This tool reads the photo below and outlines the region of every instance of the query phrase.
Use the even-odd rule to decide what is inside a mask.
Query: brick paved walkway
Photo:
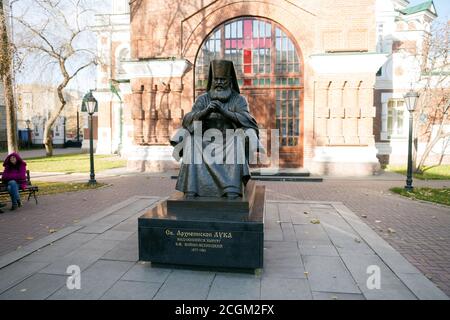
[[[418,202],[392,195],[387,191],[390,187],[403,185],[403,180],[396,181],[370,180],[350,180],[330,179],[321,183],[303,182],[267,182],[268,200],[301,200],[340,201],[361,217],[366,216],[363,220],[404,256],[408,260],[442,289],[446,294],[450,296],[450,208]],[[0,216],[0,255],[10,251],[49,234],[50,229],[60,229],[130,197],[135,195],[158,196],[166,196],[172,192],[175,184],[173,180],[140,174],[140,175],[117,178],[108,178],[104,181],[113,185],[93,192],[88,191],[40,197],[40,204],[26,203],[24,207],[13,213],[8,212]],[[433,184],[437,186],[450,185],[450,182],[425,182],[417,181],[415,185]],[[389,233],[388,228],[394,229],[395,233]]]
[[[264,269],[252,274],[208,271],[198,271],[156,267],[151,264],[138,261],[138,236],[136,228],[137,218],[161,199],[145,196],[134,196],[122,202],[12,253],[0,257],[0,300],[17,299],[130,299],[213,300],[222,299],[239,300],[272,299],[276,300],[345,299],[445,299],[449,299],[403,257],[372,230],[358,217],[340,202],[294,201],[267,201],[265,213]],[[76,291],[66,285],[68,266],[78,266],[80,273],[80,287]],[[380,286],[375,288],[368,284],[370,269],[375,267],[379,270]],[[319,219],[320,223],[311,222]]]

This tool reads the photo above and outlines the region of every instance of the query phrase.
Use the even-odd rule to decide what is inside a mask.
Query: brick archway
[[[259,17],[271,20],[276,22],[289,32],[291,37],[297,41],[301,39],[302,47],[300,52],[307,53],[312,51],[314,36],[309,28],[317,19],[316,14],[285,0],[273,0],[263,2],[257,1],[220,1],[220,4],[209,6],[202,9],[182,21],[181,48],[180,55],[184,57],[190,61],[194,61],[198,50],[204,40],[217,26],[235,18],[245,16]]]
[[[300,122],[301,132],[300,143],[297,150],[292,153],[288,152],[281,162],[281,166],[292,167],[298,167],[303,166],[303,160],[312,156],[311,152],[314,144],[313,133],[313,112],[304,108],[305,103],[311,103],[309,99],[313,96],[313,88],[314,72],[303,57],[308,57],[313,51],[315,40],[315,34],[311,27],[317,23],[317,17],[314,12],[310,12],[288,1],[274,1],[254,1],[220,1],[202,9],[184,20],[181,37],[181,55],[194,64],[199,50],[204,40],[219,26],[240,17],[250,17],[259,18],[271,21],[282,28],[295,45],[302,65],[302,84],[304,88],[302,93]],[[183,95],[183,101],[193,101],[195,95],[194,72],[190,72],[183,77],[184,90]],[[275,92],[272,92],[272,101],[276,100]]]
[[[217,26],[204,41],[196,56],[194,72],[196,96],[204,92],[207,80],[209,64],[212,59],[225,59],[234,61],[241,93],[247,98],[252,113],[256,118],[261,129],[278,130],[280,137],[279,141],[280,151],[280,164],[285,167],[302,167],[303,153],[303,63],[298,46],[283,27],[271,20],[253,17],[239,17]],[[269,138],[270,144],[275,143]]]

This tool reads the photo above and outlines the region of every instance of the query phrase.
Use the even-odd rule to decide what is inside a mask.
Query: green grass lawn
[[[39,186],[39,190],[37,194],[38,199],[40,195],[48,195],[62,193],[96,189],[107,185],[103,183],[98,183],[95,185],[90,185],[86,183],[79,183],[81,182],[74,183],[54,182],[32,181],[33,185]],[[6,202],[9,201],[9,196],[7,195],[0,196],[0,201]],[[26,201],[28,196],[29,195],[24,193],[21,195],[22,201]],[[30,197],[30,201],[34,201],[34,199]]]
[[[418,174],[414,172],[414,178],[425,180],[450,180],[450,165],[439,165],[441,166],[429,167],[425,167],[422,173]],[[401,174],[406,175],[406,166],[393,166],[389,165],[386,169],[387,171],[394,172]]]
[[[414,188],[412,192],[407,192],[404,188],[396,187],[389,190],[393,192],[412,199],[416,199],[428,201],[446,205],[450,205],[450,188],[429,188],[425,187],[421,188]]]
[[[27,163],[27,169],[31,172],[55,172],[78,173],[90,172],[90,167],[89,154],[71,154],[69,155],[57,155],[50,157],[41,157],[24,159]],[[117,168],[126,166],[126,160],[121,159],[117,156],[105,155],[94,155],[95,162],[94,163],[95,171],[97,172],[109,169]]]

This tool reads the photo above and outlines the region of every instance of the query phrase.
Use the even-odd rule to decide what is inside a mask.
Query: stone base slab
[[[224,268],[253,270],[263,268],[264,228],[265,186],[255,186],[254,195],[250,203],[245,196],[242,201],[238,200],[217,199],[217,205],[211,205],[208,210],[205,205],[211,204],[211,199],[203,200],[200,196],[184,209],[179,205],[169,204],[176,202],[186,203],[186,200],[172,197],[167,201],[161,201],[155,208],[151,209],[138,219],[139,259],[143,261],[149,261],[153,263],[186,266],[197,266],[209,268]],[[247,214],[242,214],[242,205],[238,202],[247,202]],[[221,211],[215,212],[215,207],[222,207]],[[197,205],[198,209],[192,210]]]

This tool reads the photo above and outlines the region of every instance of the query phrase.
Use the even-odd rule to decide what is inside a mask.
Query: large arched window
[[[302,80],[302,67],[300,57],[293,42],[280,25],[272,21],[264,19],[251,17],[244,17],[227,22],[217,27],[203,43],[198,53],[195,64],[195,91],[196,97],[205,91],[207,81],[209,62],[214,59],[228,59],[234,62],[240,87],[243,94],[248,96],[264,90],[270,93],[271,101],[264,100],[260,107],[271,108],[269,112],[260,110],[253,104],[260,104],[256,101],[251,105],[253,113],[263,112],[265,116],[272,115],[273,122],[266,124],[268,128],[280,128],[281,146],[294,147],[298,145],[301,132],[301,127],[300,111],[303,85]],[[268,107],[266,103],[273,104]]]

